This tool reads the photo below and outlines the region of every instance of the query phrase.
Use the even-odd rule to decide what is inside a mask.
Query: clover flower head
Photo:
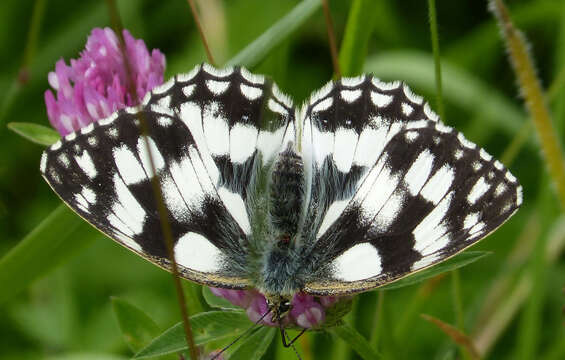
[[[297,292],[294,296],[291,302],[292,307],[288,316],[284,317],[282,323],[283,327],[299,327],[308,329],[323,326],[325,322],[327,313],[331,308],[344,298],[336,297],[316,297]],[[256,322],[263,317],[262,324],[269,326],[278,327],[279,324],[273,322],[271,316],[263,316],[268,312],[268,307],[266,299],[264,295],[255,290],[235,290],[216,288],[211,288],[212,293],[227,300],[237,306],[243,307],[246,311],[247,315],[252,322]]]
[[[51,90],[47,90],[44,94],[48,117],[52,125],[63,136],[79,129],[95,121],[109,116],[114,112],[125,107],[137,105],[146,93],[163,82],[163,77],[165,66],[165,57],[159,50],[155,49],[149,52],[143,40],[134,38],[127,30],[123,30],[125,49],[121,51],[118,36],[109,28],[94,28],[88,38],[85,48],[78,59],[71,59],[68,66],[62,58],[56,62],[55,71],[48,73],[48,81],[56,95]],[[128,81],[134,85],[136,96],[132,95]]]

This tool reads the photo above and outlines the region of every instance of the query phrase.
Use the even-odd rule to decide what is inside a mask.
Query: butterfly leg
[[[305,333],[307,329],[303,329],[294,339],[290,340],[290,342],[287,342],[287,338],[288,336],[282,326],[280,326],[280,330],[282,339],[283,346],[286,348],[291,347],[297,339]]]

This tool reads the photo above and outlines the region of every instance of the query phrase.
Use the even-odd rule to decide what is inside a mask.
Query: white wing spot
[[[249,86],[242,83],[240,86],[240,90],[243,96],[245,96],[247,99],[252,101],[258,99],[263,94],[263,90],[261,88],[257,87]]]
[[[454,170],[450,166],[446,164],[437,171],[421,190],[420,195],[424,197],[426,200],[431,201],[435,206],[439,203],[450,188],[454,178]]]
[[[288,115],[288,111],[281,105],[273,99],[269,99],[268,104],[269,109],[274,112],[286,117]]]
[[[419,134],[417,131],[409,131],[405,133],[405,139],[410,143],[411,143],[418,138]]]
[[[492,156],[485,151],[485,150],[481,148],[479,152],[481,158],[486,161],[488,162],[489,161],[492,159]]]
[[[161,94],[169,90],[174,84],[174,78],[172,78],[163,84],[159,86],[158,86],[151,91],[154,94]]]
[[[249,82],[257,85],[261,85],[263,84],[265,80],[264,76],[253,74],[246,69],[244,68],[240,68],[240,73],[243,78]]]
[[[358,139],[358,135],[356,131],[352,129],[346,129],[341,127],[335,131],[333,156],[333,160],[338,170],[345,173],[349,171],[351,167],[356,148],[356,144]]]
[[[108,136],[114,139],[117,139],[119,135],[117,127],[112,127],[107,130],[107,132]]]
[[[406,173],[404,180],[409,190],[411,195],[416,196],[420,191],[428,179],[432,169],[434,157],[427,148],[419,154],[417,158],[413,163],[410,168]]]
[[[272,159],[277,150],[279,150],[284,134],[285,128],[284,126],[280,128],[273,132],[263,131],[260,132],[257,141],[257,149],[261,152],[263,165],[264,165]]]
[[[415,129],[428,127],[429,121],[430,120],[426,120],[422,119],[422,120],[413,121],[409,121],[406,126],[406,129]]]
[[[256,148],[256,146],[258,131],[256,127],[239,123],[235,124],[230,131],[230,158],[232,162],[238,163],[242,163],[252,156]]]
[[[284,104],[287,108],[291,108],[293,107],[293,103],[290,97],[287,95],[281,92],[277,85],[273,83],[272,88],[271,90],[273,95],[276,99]]]
[[[407,98],[412,102],[417,104],[421,104],[423,102],[423,98],[420,96],[414,94],[410,88],[406,85],[404,85],[403,88],[404,93]]]
[[[43,173],[45,173],[47,162],[47,153],[45,152],[43,152],[41,157],[40,164],[40,171]]]
[[[69,142],[74,140],[75,139],[76,139],[77,134],[78,133],[75,132],[71,133],[65,136],[65,140]]]
[[[228,88],[230,84],[230,82],[226,81],[206,80],[206,85],[211,92],[216,95],[220,95],[224,93]]]
[[[118,113],[116,112],[114,112],[108,117],[104,119],[99,120],[98,122],[99,126],[105,126],[110,124],[118,117]]]
[[[68,154],[62,153],[60,153],[59,158],[58,156],[59,161],[64,167],[68,169],[70,166],[70,160],[67,155]]]
[[[147,176],[141,164],[132,151],[131,151],[126,144],[121,146],[113,149],[112,153],[116,166],[124,181],[128,185],[134,184],[138,183],[147,178]]]
[[[312,112],[317,112],[324,111],[330,108],[333,104],[333,98],[331,97],[329,97],[321,101],[312,108]]]
[[[174,113],[172,109],[170,104],[171,102],[171,97],[169,96],[165,96],[158,100],[157,104],[155,104],[151,106],[152,111],[165,114],[172,116],[174,116]]]
[[[428,103],[425,103],[424,106],[424,114],[431,120],[436,122],[439,121],[439,117],[431,108]]]
[[[330,82],[326,83],[323,87],[318,90],[311,95],[309,103],[312,104],[329,95],[331,91],[332,91],[334,87],[334,83],[330,81]]]
[[[371,92],[371,99],[374,105],[378,107],[385,107],[389,105],[392,101],[393,100],[393,96],[391,95],[387,95],[375,92]]]
[[[165,161],[161,153],[156,145],[154,141],[151,137],[141,136],[138,140],[137,147],[138,155],[145,170],[145,172],[149,177],[153,177],[154,175],[151,164],[152,159],[154,167],[157,172],[162,170],[165,166]],[[148,150],[147,144],[149,144],[149,148]]]
[[[93,147],[97,146],[98,144],[98,139],[96,137],[92,136],[90,137],[88,137],[87,141],[90,146]]]
[[[401,83],[400,81],[388,82],[383,82],[381,81],[377,78],[373,77],[372,80],[372,84],[379,89],[384,91],[389,90],[393,90],[400,87]]]
[[[197,271],[208,273],[214,273],[220,271],[222,254],[221,251],[202,235],[194,232],[188,232],[188,233],[179,238],[174,248],[175,259],[178,264],[186,268]]]
[[[481,169],[482,167],[482,163],[478,161],[475,161],[472,163],[472,167],[474,171],[477,171]]]
[[[470,149],[474,149],[476,146],[476,144],[475,144],[470,141],[466,139],[462,133],[458,133],[457,136],[457,137],[463,146],[468,148]]]
[[[348,103],[352,103],[356,101],[360,98],[362,94],[362,90],[358,89],[356,90],[341,90],[340,93],[341,98]]]
[[[77,162],[79,166],[87,176],[91,179],[92,179],[97,176],[97,171],[93,161],[88,151],[84,150],[81,156],[74,156],[74,157]]]
[[[220,187],[217,192],[219,196],[222,200],[228,210],[233,217],[239,225],[245,234],[250,234],[251,228],[245,204],[240,194],[231,192],[226,187]]]
[[[197,75],[200,70],[200,66],[197,66],[194,68],[189,72],[185,74],[178,74],[176,77],[178,82],[186,82],[190,81]]]
[[[477,200],[489,190],[490,186],[487,182],[486,182],[484,177],[480,177],[474,185],[471,190],[468,196],[467,197],[467,201],[471,204],[475,204]]]
[[[499,183],[501,184],[498,184],[495,190],[495,196],[497,197],[501,195],[505,192],[507,188],[505,184],[503,183]]]
[[[453,129],[439,122],[438,121],[435,125],[436,130],[442,133],[448,133],[452,132]]]
[[[319,239],[328,229],[341,215],[343,211],[344,211],[350,200],[351,199],[341,200],[335,201],[331,204],[326,213],[318,231],[316,238]]]
[[[448,228],[442,223],[448,211],[453,197],[453,192],[451,192],[441,200],[437,205],[416,227],[413,231],[415,242],[414,249],[424,256],[429,255],[446,246],[450,241],[448,234],[446,234]]]
[[[458,160],[462,158],[464,154],[463,150],[459,149],[457,149],[454,153],[454,157],[457,161]]]
[[[497,159],[494,163],[495,168],[498,170],[503,170],[504,167],[502,163],[498,160]]]
[[[125,223],[128,228],[135,234],[139,234],[143,232],[143,226],[145,222],[146,215],[145,211],[126,185],[124,183],[118,174],[114,174],[114,187],[117,198],[117,200],[112,207],[112,212]]]
[[[360,85],[364,82],[365,78],[364,74],[360,76],[356,77],[343,78],[341,79],[341,83],[343,86],[352,87],[356,87]]]
[[[219,110],[219,106],[215,101],[205,107],[203,113],[203,130],[208,148],[211,154],[216,156],[221,155],[227,155],[229,151],[229,130],[228,121],[224,116],[223,112]]]
[[[182,89],[182,91],[185,97],[189,98],[193,93],[196,87],[195,83],[190,85],[184,86]]]
[[[53,151],[60,149],[62,145],[62,141],[60,140],[59,140],[56,142],[52,145],[51,145],[50,149]]]
[[[475,212],[466,216],[464,220],[463,227],[464,229],[468,229],[472,228],[475,224],[477,224],[480,218],[480,212]]]
[[[516,190],[516,202],[517,206],[520,206],[522,204],[523,200],[523,195],[522,186],[518,186]]]
[[[333,276],[337,279],[344,281],[356,281],[370,278],[379,275],[382,271],[381,258],[376,248],[368,243],[360,243],[347,250],[335,259],[333,263],[334,267],[334,271]]]
[[[409,116],[413,113],[414,109],[412,106],[406,103],[402,103],[402,106],[401,104],[403,114],[408,117]]]
[[[168,127],[172,125],[173,123],[173,119],[169,117],[165,116],[159,116],[157,120],[158,125],[162,127]]]
[[[517,181],[516,177],[513,175],[508,171],[507,171],[505,175],[506,179],[509,181],[513,183],[516,183]]]
[[[96,203],[96,193],[92,190],[89,188],[83,185],[81,193],[84,198],[84,199],[89,202],[87,203],[94,204]]]
[[[85,127],[81,128],[80,132],[82,133],[80,134],[87,134],[94,130],[94,123],[91,123]]]
[[[218,77],[226,77],[232,74],[233,72],[233,67],[227,67],[223,69],[218,69],[206,63],[205,62],[202,66],[203,70],[209,74]]]

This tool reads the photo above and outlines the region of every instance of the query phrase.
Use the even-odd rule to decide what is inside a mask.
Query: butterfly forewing
[[[342,294],[368,290],[444,260],[471,245],[501,225],[521,204],[521,189],[517,181],[500,163],[454,130],[441,124],[426,104],[401,83],[382,83],[372,77],[343,80],[314,95],[305,112],[304,143],[311,148],[311,200],[307,211],[310,215],[304,229],[313,241],[309,254],[314,254],[321,270],[307,282],[304,291],[318,295]]]
[[[235,288],[247,287],[247,250],[251,228],[248,207],[248,189],[253,189],[254,176],[270,166],[281,145],[288,123],[292,118],[291,104],[264,78],[239,69],[218,70],[204,65],[185,75],[180,75],[156,89],[146,97],[140,109],[130,108],[73,133],[51,147],[43,154],[41,165],[42,174],[57,193],[71,208],[111,238],[165,268],[169,268],[151,181],[154,168],[157,172],[175,243],[175,255],[183,277],[206,284]],[[142,123],[147,125],[147,135],[142,135]],[[149,152],[153,161],[151,166]]]

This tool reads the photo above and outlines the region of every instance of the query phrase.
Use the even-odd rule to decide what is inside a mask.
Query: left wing
[[[516,179],[496,160],[454,130],[441,124],[425,103],[401,83],[382,83],[370,76],[354,79],[344,79],[313,96],[304,113],[304,135],[303,140],[305,163],[310,174],[310,201],[303,230],[309,264],[313,274],[307,281],[304,291],[314,295],[338,295],[368,290],[400,278],[444,260],[470,246],[494,230],[516,211],[522,201],[521,188]]]
[[[172,232],[175,256],[182,277],[204,284],[229,288],[243,288],[250,285],[247,266],[251,229],[248,207],[252,195],[247,193],[258,175],[269,167],[281,145],[288,124],[294,118],[288,101],[269,80],[238,68],[218,70],[204,64],[187,74],[177,76],[148,94],[140,107],[125,109],[69,135],[46,150],[41,159],[40,170],[45,179],[64,202],[82,217],[112,239],[165,269],[170,269],[154,194],[151,183],[157,173]]]

